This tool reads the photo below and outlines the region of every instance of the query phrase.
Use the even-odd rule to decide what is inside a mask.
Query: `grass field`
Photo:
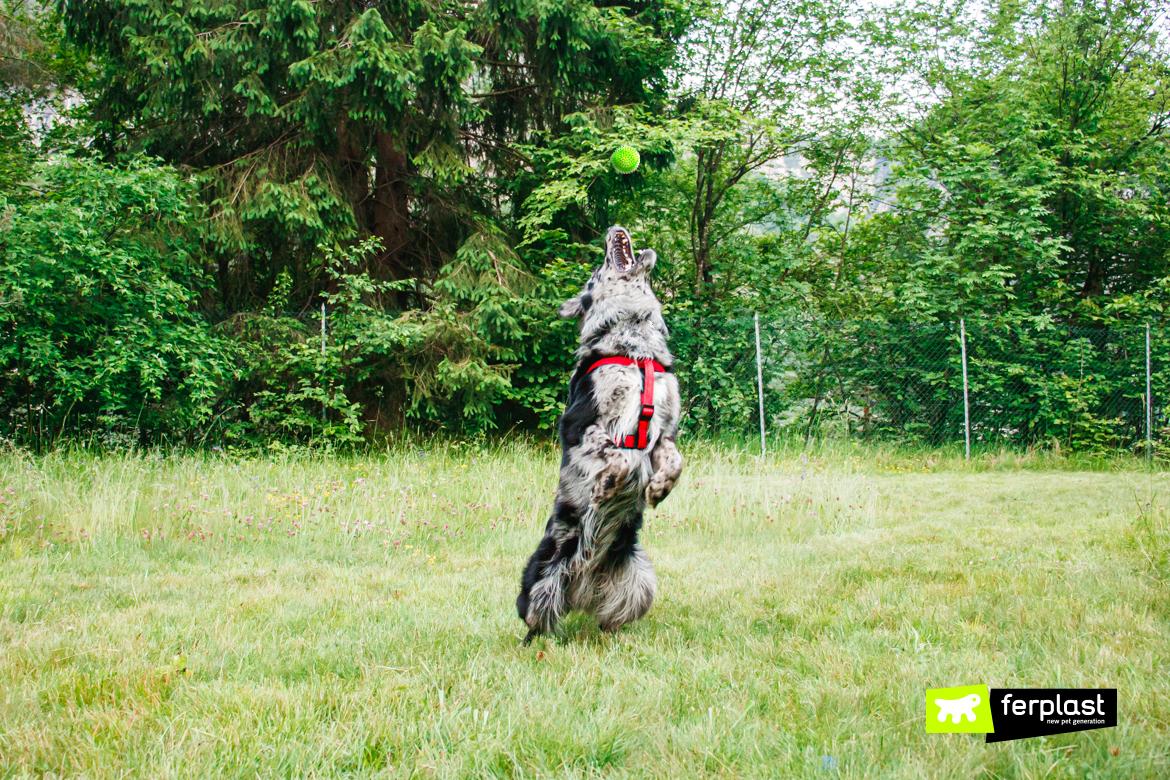
[[[96,778],[461,777],[557,778],[1145,778],[1170,777],[1170,525],[1163,499],[1170,477],[1134,461],[1072,462],[1058,457],[985,455],[971,465],[947,456],[853,448],[781,453],[765,462],[734,450],[692,447],[680,487],[648,520],[645,540],[659,575],[659,598],[647,619],[609,637],[581,615],[569,618],[564,638],[517,647],[525,630],[512,608],[520,571],[541,530],[555,484],[556,451],[516,441],[487,451],[438,445],[358,458],[70,454],[0,457],[0,776]],[[923,689],[975,683],[1004,687],[1117,687],[1118,728],[990,745],[977,735],[927,735]]]

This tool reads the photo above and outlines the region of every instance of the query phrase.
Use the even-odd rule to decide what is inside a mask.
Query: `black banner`
[[[995,731],[986,735],[986,742],[990,743],[1103,728],[1117,727],[1117,689],[1001,689],[991,688],[990,693],[991,712]]]

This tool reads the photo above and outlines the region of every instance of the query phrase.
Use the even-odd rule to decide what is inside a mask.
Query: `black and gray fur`
[[[656,593],[656,578],[650,561],[638,538],[646,505],[655,506],[669,494],[680,475],[683,461],[675,445],[680,409],[680,395],[667,342],[669,334],[648,278],[657,258],[653,249],[635,254],[628,231],[615,225],[606,232],[605,259],[581,293],[560,306],[561,317],[582,318],[580,339],[567,407],[559,425],[563,454],[555,502],[542,539],[524,572],[516,609],[529,628],[525,643],[537,634],[555,632],[567,611],[580,610],[595,615],[604,631],[612,631],[647,614]],[[637,366],[608,365],[586,373],[598,359],[614,356],[656,360],[667,372],[655,374],[653,412],[645,450],[618,448],[613,439],[636,432],[644,380]]]

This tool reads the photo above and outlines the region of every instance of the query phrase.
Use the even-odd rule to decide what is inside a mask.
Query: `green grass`
[[[1079,471],[1052,454],[986,453],[970,465],[954,454],[839,446],[807,454],[784,450],[764,464],[738,450],[692,447],[680,487],[648,520],[645,539],[659,575],[659,597],[648,618],[609,637],[583,616],[570,617],[563,639],[516,647],[525,630],[512,608],[520,571],[541,530],[555,483],[556,451],[516,441],[487,451],[438,445],[361,458],[56,454],[37,460],[11,453],[0,464],[0,775],[102,778],[475,777],[1153,778],[1170,776],[1170,526],[1162,501],[1170,476],[1125,459],[1100,460]],[[926,735],[924,689],[973,683],[1004,687],[1117,687],[1120,711],[1118,728],[991,745],[972,735]]]

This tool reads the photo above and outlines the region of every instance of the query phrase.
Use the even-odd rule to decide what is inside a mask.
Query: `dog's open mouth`
[[[615,232],[612,260],[616,269],[620,273],[625,273],[633,269],[636,264],[634,257],[631,243],[628,234],[623,229],[617,229]]]

